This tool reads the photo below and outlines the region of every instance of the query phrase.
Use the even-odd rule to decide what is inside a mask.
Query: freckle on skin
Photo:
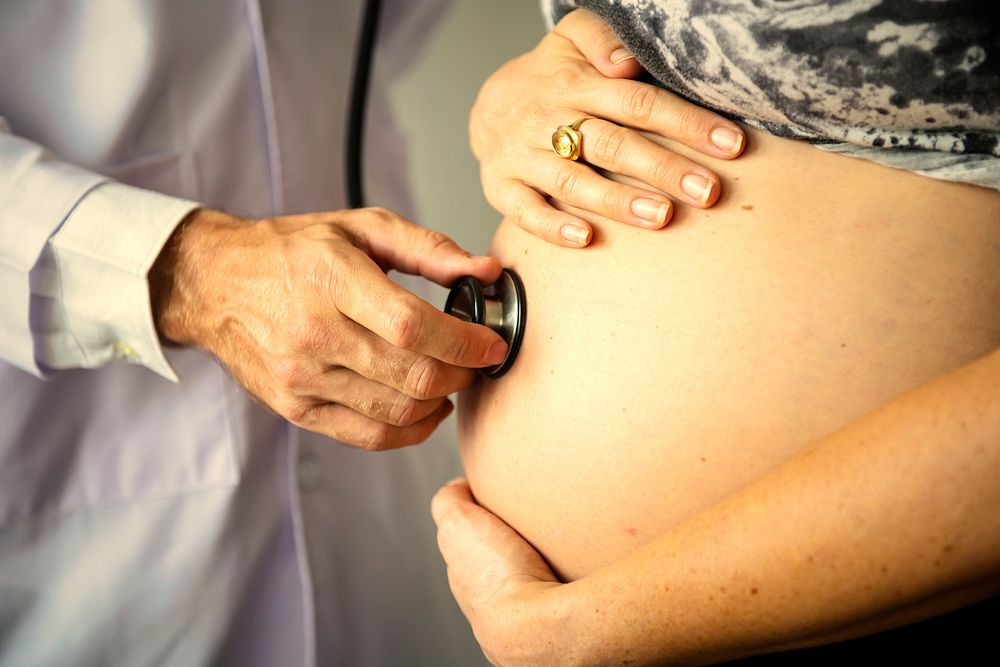
[[[637,529],[633,527],[627,527],[623,530],[631,536],[634,537],[637,535]]]
[[[748,211],[752,211],[754,207],[752,206],[754,205],[743,205],[740,207],[744,210]]]
[[[885,564],[881,567],[881,571],[883,574],[887,574],[888,572],[888,568]]]
[[[751,588],[751,593],[752,595],[756,595],[758,594],[758,590],[755,586],[754,588]]]
[[[950,544],[947,544],[942,547],[942,553],[951,553],[954,549],[954,545]]]
[[[704,462],[708,460],[704,457],[701,457],[701,461]]]

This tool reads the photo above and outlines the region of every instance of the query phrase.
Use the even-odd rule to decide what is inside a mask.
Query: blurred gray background
[[[408,75],[396,85],[392,91],[396,117],[407,136],[412,173],[421,224],[443,231],[469,251],[485,253],[500,216],[485,201],[479,181],[478,164],[469,150],[467,127],[468,115],[481,83],[503,63],[533,48],[546,30],[538,0],[453,0],[436,32]]]

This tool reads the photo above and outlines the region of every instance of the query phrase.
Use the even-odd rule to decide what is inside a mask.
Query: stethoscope
[[[495,378],[504,374],[512,365],[519,351],[524,334],[526,314],[526,302],[523,282],[512,269],[503,269],[500,279],[492,285],[483,286],[478,279],[468,276],[461,278],[452,286],[446,301],[444,312],[465,321],[487,326],[500,335],[508,343],[508,353],[499,365],[480,369],[484,375]],[[363,137],[369,78],[382,2],[378,0],[366,0],[363,13],[353,76],[346,139],[346,185],[349,207],[359,208],[365,205],[362,177]]]

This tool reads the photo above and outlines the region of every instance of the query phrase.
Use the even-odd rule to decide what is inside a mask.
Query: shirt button
[[[297,476],[299,485],[303,490],[307,490],[315,488],[319,485],[322,477],[322,471],[318,463],[313,458],[301,458],[297,465]]]
[[[123,358],[132,361],[139,360],[139,353],[130,345],[124,341],[119,340],[115,342],[114,347],[118,358]]]

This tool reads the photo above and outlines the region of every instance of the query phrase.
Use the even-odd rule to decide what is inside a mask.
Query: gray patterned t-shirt
[[[573,8],[586,7],[608,21],[650,74],[666,88],[691,101],[776,135],[805,140],[823,148],[946,180],[963,181],[1000,189],[1000,2],[992,0],[542,0],[548,19],[554,23]]]

